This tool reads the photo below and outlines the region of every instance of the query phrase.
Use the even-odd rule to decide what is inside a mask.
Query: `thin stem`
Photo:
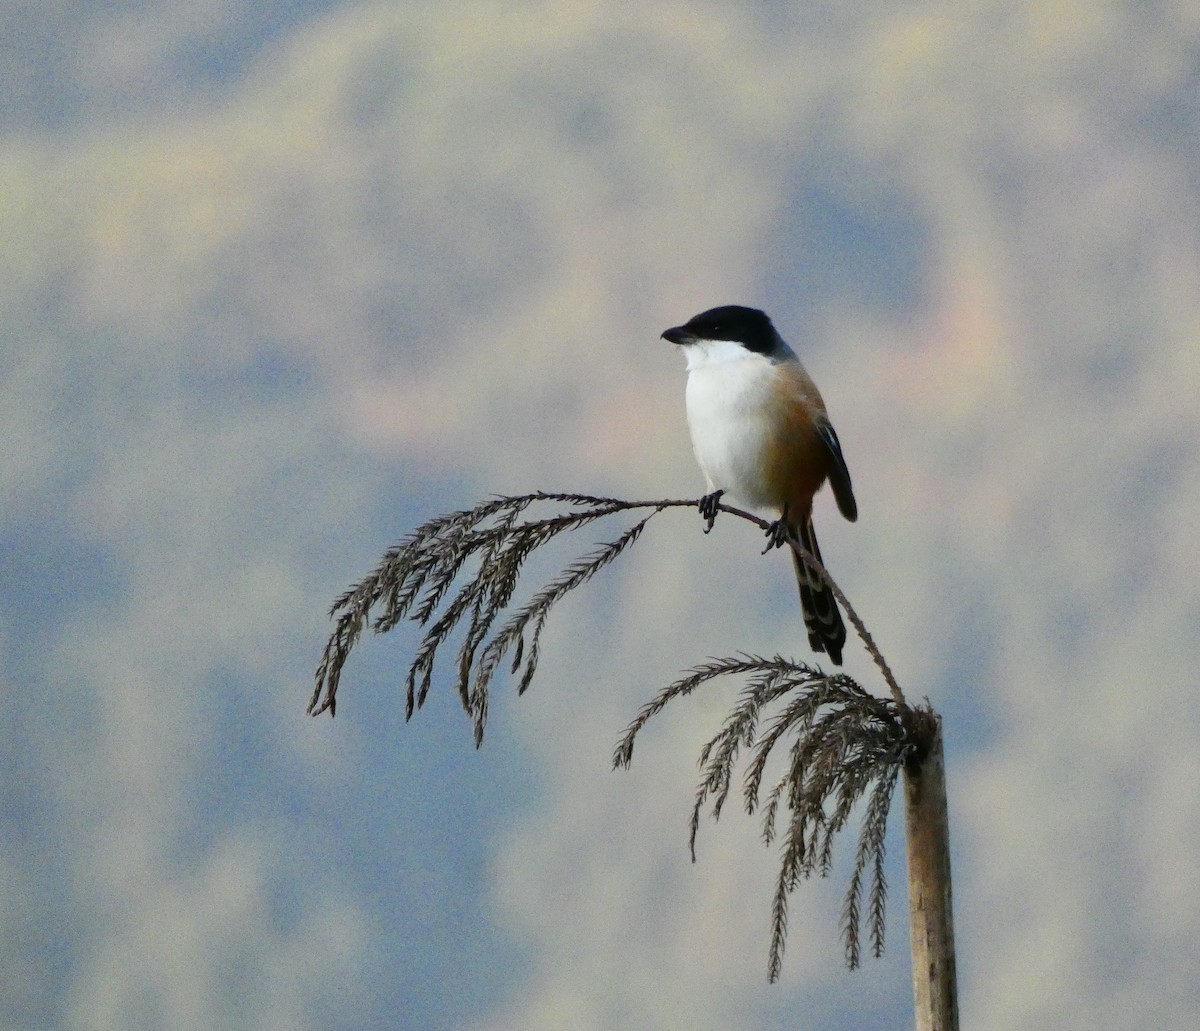
[[[845,594],[821,561],[799,542],[793,534],[788,534],[788,542],[795,552],[815,569],[834,595],[861,639],[868,653],[874,661],[897,704],[906,706],[906,699],[892,671],[870,633]],[[771,527],[771,522],[750,512],[720,501],[715,507],[717,511],[721,511],[750,522],[765,531]],[[630,508],[654,507],[658,508],[679,507],[699,507],[700,499],[690,500],[669,500],[650,502],[628,502]]]
[[[905,697],[889,666],[865,625],[840,587],[819,559],[800,543],[794,534],[789,533],[787,540],[792,549],[820,575],[844,610],[847,616],[882,675],[895,701],[900,705],[906,705]],[[766,531],[773,524],[749,512],[720,502],[717,509],[749,521]]]
[[[651,516],[668,508],[699,508],[701,499],[663,499],[634,501],[565,493],[536,492],[518,497],[500,497],[472,509],[432,520],[390,551],[380,567],[336,601],[330,615],[340,613],[336,630],[325,648],[308,710],[311,715],[335,711],[335,698],[343,665],[369,621],[371,608],[382,602],[387,610],[371,627],[377,634],[392,629],[405,615],[426,626],[469,555],[481,549],[485,569],[505,560],[505,582],[495,596],[484,600],[478,581],[465,586],[428,634],[410,672],[408,714],[420,705],[429,686],[436,649],[469,609],[473,612],[469,622],[476,632],[461,654],[461,686],[465,691],[470,665],[478,665],[476,648],[483,646],[482,680],[476,687],[484,687],[501,652],[512,642],[507,632],[486,646],[483,640],[497,611],[507,603],[523,557],[557,534],[621,512],[650,509]],[[905,698],[891,670],[860,617],[822,563],[789,532],[787,542],[827,584],[878,667],[896,703],[904,707]],[[536,502],[567,503],[585,509],[513,526],[517,514]],[[549,604],[540,612],[527,653],[522,688],[527,685],[536,664],[538,634]],[[743,509],[719,501],[714,509],[748,521],[766,532],[774,524]],[[526,608],[516,627],[509,627],[518,642],[524,642],[522,631],[530,614]],[[585,565],[579,583],[609,561],[605,559],[592,568]],[[549,602],[576,585],[576,578],[569,578]],[[506,512],[496,526],[480,527],[499,512]],[[480,606],[490,606],[488,619],[480,620]],[[412,606],[424,589],[425,598],[413,611]],[[433,576],[432,589],[425,588]]]

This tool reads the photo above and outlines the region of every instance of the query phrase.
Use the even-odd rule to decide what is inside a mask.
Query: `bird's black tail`
[[[808,568],[793,549],[792,554],[798,582],[803,616],[810,646],[816,652],[826,652],[834,665],[842,665],[842,649],[846,640],[846,630],[835,597],[817,572]],[[820,560],[821,556],[810,518],[793,525],[800,543]]]

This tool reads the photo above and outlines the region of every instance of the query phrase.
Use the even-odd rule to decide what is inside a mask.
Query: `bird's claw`
[[[719,503],[724,491],[717,490],[700,498],[698,505],[699,511],[705,522],[704,532],[709,534],[714,524],[719,508]]]
[[[791,534],[791,529],[785,518],[780,518],[769,525],[764,532],[768,542],[761,553],[765,554],[771,550],[784,546],[788,541]]]

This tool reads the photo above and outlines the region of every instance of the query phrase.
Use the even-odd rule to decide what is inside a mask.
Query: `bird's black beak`
[[[695,336],[684,326],[678,326],[667,329],[661,334],[661,338],[673,343],[680,345],[684,345],[693,342]]]

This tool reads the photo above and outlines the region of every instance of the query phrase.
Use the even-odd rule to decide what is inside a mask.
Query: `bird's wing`
[[[847,520],[852,522],[857,520],[857,507],[852,487],[851,479],[836,432],[827,417],[821,417],[817,422],[816,427],[820,438],[828,453],[829,460],[828,478],[840,511]]]

